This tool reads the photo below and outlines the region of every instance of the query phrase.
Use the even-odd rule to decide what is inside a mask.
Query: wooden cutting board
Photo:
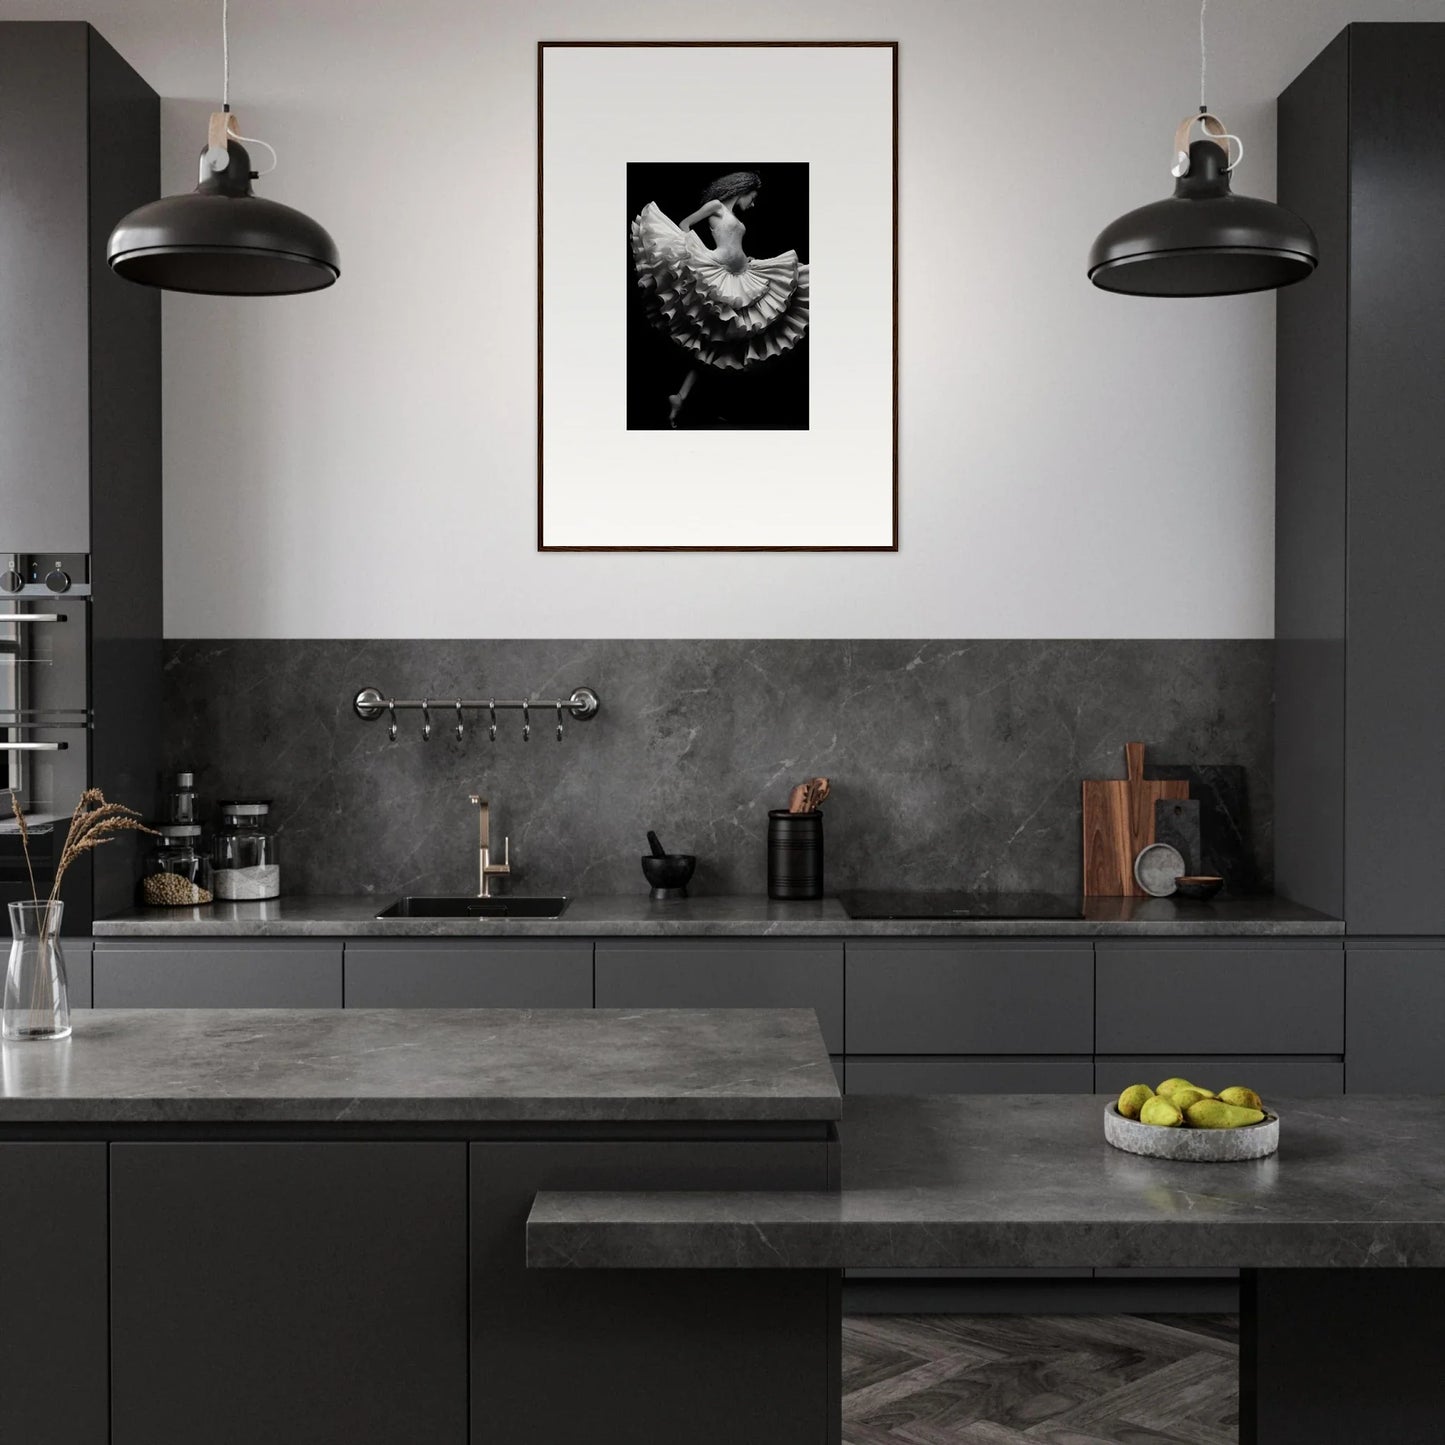
[[[1087,780],[1082,783],[1084,896],[1146,896],[1134,880],[1133,863],[1139,852],[1155,840],[1155,804],[1162,799],[1188,799],[1190,787],[1185,779],[1144,779],[1145,744],[1132,741],[1125,746],[1127,775],[1125,779]]]

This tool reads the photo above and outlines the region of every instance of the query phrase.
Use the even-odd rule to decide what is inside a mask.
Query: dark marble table
[[[1138,898],[1064,899],[1078,918],[938,920],[854,920],[833,897],[811,902],[776,902],[761,896],[702,895],[657,903],[641,892],[635,895],[577,897],[556,920],[379,918],[374,915],[394,900],[388,895],[333,897],[288,897],[260,903],[219,903],[197,908],[135,908],[94,923],[93,934],[100,938],[431,937],[1177,937],[1338,937],[1344,932],[1343,922],[1274,896],[1223,898],[1208,902]]]
[[[1173,1163],[1122,1153],[1103,1142],[1104,1096],[1034,1095],[847,1099],[844,1104],[842,1192],[812,1194],[544,1194],[535,1202],[527,1233],[532,1267],[693,1268],[867,1268],[1038,1267],[1255,1268],[1445,1266],[1445,1110],[1436,1098],[1367,1097],[1271,1102],[1282,1118],[1280,1153],[1267,1159],[1229,1164]]]
[[[981,1266],[1240,1267],[1243,1329],[1240,1440],[1246,1445],[1432,1445],[1445,1437],[1445,1378],[1439,1367],[1440,1320],[1445,1312],[1445,1113],[1438,1098],[1364,1098],[1272,1101],[1281,1116],[1281,1149],[1270,1159],[1232,1164],[1171,1163],[1119,1153],[1102,1139],[1103,1096],[848,1098],[842,1126],[842,1192],[541,1192],[528,1223],[528,1264],[539,1271],[697,1269],[750,1271],[879,1267],[933,1268]]]

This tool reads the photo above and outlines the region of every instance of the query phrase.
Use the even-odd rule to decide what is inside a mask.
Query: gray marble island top
[[[896,1268],[1019,1267],[1259,1268],[1445,1266],[1445,1113],[1435,1097],[1365,1097],[1271,1102],[1281,1117],[1281,1148],[1270,1159],[1230,1164],[1173,1163],[1122,1153],[1103,1142],[1103,1096],[1034,1095],[847,1099],[844,1104],[841,1193],[540,1193],[527,1226],[530,1267]]]
[[[809,902],[776,902],[760,896],[705,895],[657,903],[643,894],[577,897],[557,919],[376,918],[376,914],[394,900],[388,895],[289,897],[262,903],[219,903],[197,908],[135,908],[93,924],[97,938],[398,937],[1102,937],[1117,936],[1238,937],[1340,936],[1345,929],[1341,921],[1275,896],[1223,898],[1206,903],[1185,900],[1114,898],[1068,900],[1079,916],[1041,919],[851,919],[835,898]]]
[[[405,1124],[679,1122],[734,1123],[832,1121],[841,1115],[841,1100],[816,1019],[809,1010],[208,1010],[77,1010],[72,1038],[61,1042],[6,1044],[0,1052],[0,1126],[178,1124]]]

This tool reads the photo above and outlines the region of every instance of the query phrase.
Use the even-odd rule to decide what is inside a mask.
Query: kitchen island
[[[70,1041],[6,1046],[0,1053],[0,1332],[6,1359],[5,1435],[32,1445],[363,1444],[414,1441],[520,1445],[667,1440],[826,1444],[837,1437],[840,1291],[835,1274],[814,1270],[673,1271],[634,1279],[527,1272],[524,1220],[539,1189],[827,1190],[837,1184],[838,1089],[813,1015],[791,1010],[245,1010],[79,1011]]]

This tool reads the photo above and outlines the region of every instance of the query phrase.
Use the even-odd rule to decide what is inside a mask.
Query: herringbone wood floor
[[[854,1316],[844,1319],[844,1445],[1237,1445],[1238,1323],[1234,1316],[920,1316]]]

